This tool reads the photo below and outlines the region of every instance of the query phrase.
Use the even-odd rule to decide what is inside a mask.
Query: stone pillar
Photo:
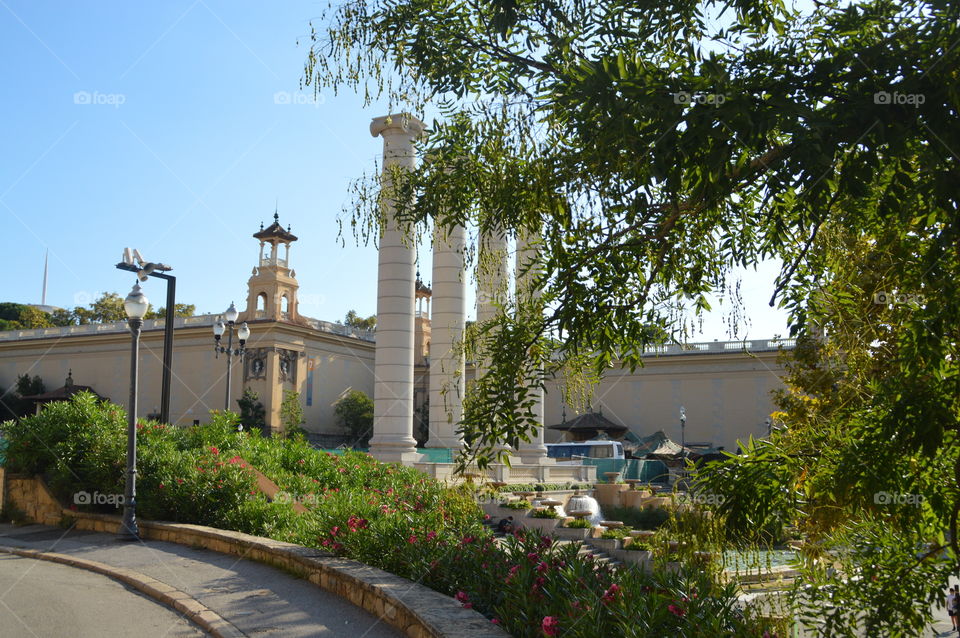
[[[431,317],[429,420],[429,436],[426,447],[462,448],[462,437],[455,431],[463,415],[464,359],[462,352],[455,351],[464,333],[466,310],[466,285],[464,267],[465,232],[463,225],[450,228],[435,227],[434,236],[432,278],[432,298],[434,300]]]
[[[482,234],[479,243],[477,277],[477,323],[481,324],[496,317],[508,296],[508,246],[505,234],[499,231],[492,231]],[[476,379],[481,377],[488,371],[485,361],[476,361]],[[496,451],[505,450],[510,451],[510,447],[502,443],[494,447]]]
[[[386,462],[411,463],[419,459],[413,434],[413,402],[415,248],[409,243],[404,243],[404,236],[395,219],[395,206],[390,193],[390,169],[394,166],[407,169],[414,168],[414,142],[424,131],[423,123],[411,116],[393,115],[373,119],[370,129],[372,136],[383,136],[383,174],[382,189],[387,193],[383,200],[384,228],[379,244],[376,348],[375,352],[374,429],[370,451],[376,459]]]
[[[536,278],[542,271],[540,264],[540,255],[535,238],[528,235],[522,235],[518,238],[515,256],[515,282],[516,296],[518,304],[539,300],[541,291],[535,285]],[[530,433],[532,439],[529,443],[521,442],[518,449],[522,464],[538,464],[553,463],[555,460],[547,458],[547,449],[544,443],[544,395],[542,387],[531,391],[536,401],[532,409],[537,423],[536,431]]]

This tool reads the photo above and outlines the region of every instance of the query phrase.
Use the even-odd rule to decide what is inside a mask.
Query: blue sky
[[[0,49],[4,81],[0,86],[0,208],[0,244],[7,266],[0,301],[40,303],[44,252],[50,250],[47,304],[65,307],[85,305],[105,290],[126,294],[134,278],[114,268],[125,246],[138,248],[147,259],[172,264],[178,285],[178,301],[196,304],[199,312],[218,312],[245,299],[246,281],[257,258],[258,244],[250,235],[271,219],[277,201],[281,222],[301,238],[290,252],[300,285],[301,313],[324,320],[340,320],[350,308],[365,316],[376,311],[376,255],[373,247],[357,247],[349,236],[343,248],[337,240],[337,219],[349,201],[349,182],[373,170],[382,145],[368,133],[369,119],[386,113],[384,104],[363,108],[360,96],[325,92],[314,102],[312,90],[299,91],[311,18],[318,17],[326,3],[291,0],[280,2],[169,0],[162,2],[0,0]],[[744,300],[751,323],[746,336],[766,337],[785,332],[784,315],[766,308],[776,268],[768,267],[744,279]],[[698,340],[729,338],[720,311],[709,317]],[[154,302],[163,302],[163,284],[154,278],[144,289]]]

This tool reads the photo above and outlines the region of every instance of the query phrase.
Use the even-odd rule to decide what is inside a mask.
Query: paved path
[[[178,590],[218,615],[233,627],[223,635],[259,637],[263,636],[343,638],[399,638],[402,634],[358,607],[307,582],[265,565],[214,552],[161,541],[130,542],[121,540],[115,535],[34,525],[19,527],[0,525],[0,546],[40,550],[103,563],[117,569],[131,570],[162,583],[155,588],[167,591]],[[13,611],[20,614],[29,600],[20,599],[19,606],[10,605]],[[4,597],[0,588],[0,600],[9,603],[16,586]],[[136,631],[137,636],[171,635]]]
[[[196,627],[180,614],[136,592],[108,577],[76,568],[35,559],[0,554],[0,635],[4,638],[58,638],[64,636],[79,638],[124,638],[134,634],[148,638],[163,636],[167,638],[201,638],[207,634]]]

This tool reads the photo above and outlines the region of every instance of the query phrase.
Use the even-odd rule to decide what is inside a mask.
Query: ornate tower
[[[246,309],[240,321],[251,321],[259,319],[268,319],[278,321],[299,322],[297,294],[299,286],[289,262],[290,244],[298,239],[290,230],[289,225],[286,230],[279,224],[278,213],[274,212],[274,223],[265,229],[261,222],[261,230],[252,236],[259,240],[260,248],[258,266],[253,269],[253,273],[248,282],[248,296]],[[285,250],[282,258],[279,253],[281,245]]]

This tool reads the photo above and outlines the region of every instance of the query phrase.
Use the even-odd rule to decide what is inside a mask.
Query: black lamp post
[[[173,269],[165,264],[146,262],[137,250],[126,248],[124,252],[123,261],[117,264],[117,268],[136,273],[140,281],[145,281],[148,276],[164,279],[167,283],[166,294],[165,321],[163,347],[163,371],[161,381],[161,397],[159,419],[162,423],[170,423],[170,401],[172,374],[173,338],[175,317],[176,277],[165,273]]]
[[[686,415],[684,406],[680,406],[681,439],[682,453],[686,457],[685,436],[685,431]]]
[[[768,438],[771,436],[772,432],[772,420],[769,416],[765,419],[765,423],[767,428],[767,434]]]
[[[123,534],[132,540],[140,539],[135,514],[137,445],[136,432],[138,377],[138,356],[140,332],[149,303],[146,297],[141,290],[139,284],[135,284],[132,290],[124,300],[124,305],[132,338],[131,344],[130,391],[128,410],[127,449],[127,471],[124,498],[124,509],[122,526]]]
[[[250,330],[246,322],[237,327],[235,323],[239,315],[232,301],[230,306],[225,312],[222,318],[218,318],[213,328],[215,341],[215,351],[218,357],[220,353],[227,353],[227,371],[224,410],[230,410],[230,399],[232,376],[232,356],[237,355],[242,362],[245,351],[245,343],[250,335]],[[235,350],[232,345],[233,333],[236,330],[240,346]],[[225,349],[221,344],[221,336],[228,331],[228,342]]]

